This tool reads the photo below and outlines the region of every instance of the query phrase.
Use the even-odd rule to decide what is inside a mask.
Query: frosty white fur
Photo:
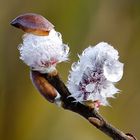
[[[99,104],[100,105],[108,105],[107,97],[113,97],[113,95],[119,91],[114,85],[114,83],[119,81],[122,77],[123,73],[123,65],[122,63],[118,61],[119,56],[118,55],[118,51],[108,44],[104,42],[102,42],[98,44],[95,47],[91,46],[84,50],[82,54],[79,58],[80,60],[72,65],[72,70],[70,73],[68,81],[68,88],[72,95],[71,96],[75,98],[77,102],[80,102],[84,104],[87,102],[96,102],[98,107]]]
[[[34,70],[38,71],[42,73],[48,73],[54,71],[55,69],[56,64],[60,62],[65,61],[68,59],[69,47],[62,42],[61,34],[52,29],[49,34],[48,36],[39,36],[27,33],[23,36],[23,43],[19,45],[20,57],[24,62]]]

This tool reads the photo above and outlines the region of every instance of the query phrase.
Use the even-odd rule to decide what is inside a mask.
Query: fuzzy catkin
[[[49,34],[48,36],[39,36],[27,33],[23,36],[23,43],[19,45],[20,57],[20,59],[34,70],[38,71],[42,73],[49,73],[55,70],[56,64],[61,62],[64,61],[68,60],[69,48],[66,44],[63,44],[61,34],[53,29],[52,29]]]
[[[107,97],[114,97],[114,94],[118,93],[120,91],[113,85],[117,82],[122,78],[123,74],[123,65],[119,60],[118,51],[113,48],[112,46],[107,43],[103,42],[101,42],[95,46],[91,46],[85,49],[82,54],[83,55],[79,56],[79,60],[78,62],[73,64],[72,66],[72,70],[70,73],[67,85],[72,97],[76,98],[76,102],[80,102],[81,103],[86,104],[86,102],[95,102],[98,107],[101,105],[108,105]]]

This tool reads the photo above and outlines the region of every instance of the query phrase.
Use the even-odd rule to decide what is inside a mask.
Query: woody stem
[[[65,109],[66,109],[70,110],[79,114],[85,118],[93,125],[98,129],[102,131],[104,133],[110,137],[114,140],[136,140],[136,139],[133,135],[129,134],[126,134],[108,123],[99,113],[96,109],[93,109],[78,102],[79,103],[73,102],[76,100],[72,97],[69,97],[71,94],[68,89],[60,78],[58,74],[53,76],[48,74],[42,74],[43,77],[58,91],[61,96],[61,100],[63,103],[62,107]]]

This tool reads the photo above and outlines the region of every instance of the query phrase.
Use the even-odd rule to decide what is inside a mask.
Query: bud
[[[56,64],[60,63],[60,62],[68,60],[69,48],[66,44],[63,44],[62,39],[62,37],[60,33],[54,30],[54,26],[46,19],[42,16],[37,14],[32,13],[28,13],[19,16],[12,21],[11,24],[12,25],[23,30],[25,32],[26,32],[23,37],[23,43],[19,45],[20,57],[20,59],[24,61],[27,65],[31,67],[32,70],[38,71],[42,73],[50,73],[54,71],[55,71]]]
[[[48,36],[39,36],[32,34],[26,33],[23,37],[23,43],[19,45],[20,57],[20,59],[24,61],[26,64],[32,68],[32,70],[38,71],[42,73],[50,73],[54,71],[55,71],[56,64],[60,63],[60,62],[68,60],[69,48],[67,45],[63,44],[61,36],[62,35],[53,29],[49,32]]]
[[[47,19],[42,16],[38,14],[32,13],[28,13],[20,15],[13,20],[12,20],[10,24],[15,27],[22,29],[24,32],[29,33],[30,33],[43,36],[44,35],[48,35],[49,31],[54,28],[54,25],[47,20]]]
[[[58,93],[52,85],[45,79],[45,75],[40,73],[36,71],[31,71],[30,74],[31,79],[34,85],[39,92],[50,102],[55,102],[56,98],[59,94]]]
[[[113,85],[117,82],[122,78],[123,72],[123,65],[122,63],[118,61],[119,56],[118,55],[118,51],[108,44],[103,42],[102,42],[93,47],[94,46],[89,47],[83,51],[82,55],[78,57],[80,60],[72,65],[72,70],[70,73],[68,81],[68,88],[72,95],[71,96],[75,98],[77,103],[78,102],[89,106],[91,105],[95,107],[95,108],[99,108],[100,105],[108,105],[107,97],[114,97],[115,92],[116,93],[120,91]]]

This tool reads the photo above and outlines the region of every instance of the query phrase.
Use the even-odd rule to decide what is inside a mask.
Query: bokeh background
[[[87,121],[77,114],[64,110],[46,101],[33,86],[30,80],[29,73],[29,68],[19,60],[19,53],[17,47],[21,41],[22,31],[14,28],[9,24],[11,20],[20,14],[28,12],[32,12],[41,14],[51,21],[56,26],[56,30],[62,33],[64,42],[69,44],[71,52],[70,55],[70,62],[61,64],[58,66],[59,72],[64,81],[67,82],[67,77],[71,64],[78,59],[77,54],[83,52],[81,51],[89,45],[94,45],[101,41],[105,41],[113,45],[120,53],[120,60],[125,63],[124,73],[124,77],[116,86],[121,89],[121,93],[117,95],[117,99],[111,99],[110,101],[111,107],[101,107],[100,112],[108,121],[125,132],[130,132],[137,136],[140,140],[140,132],[139,134],[140,126],[140,1],[138,0],[61,0],[41,0],[37,1],[33,0],[26,0],[22,1],[16,0],[0,0],[0,140],[107,140],[111,139],[92,126]]]

